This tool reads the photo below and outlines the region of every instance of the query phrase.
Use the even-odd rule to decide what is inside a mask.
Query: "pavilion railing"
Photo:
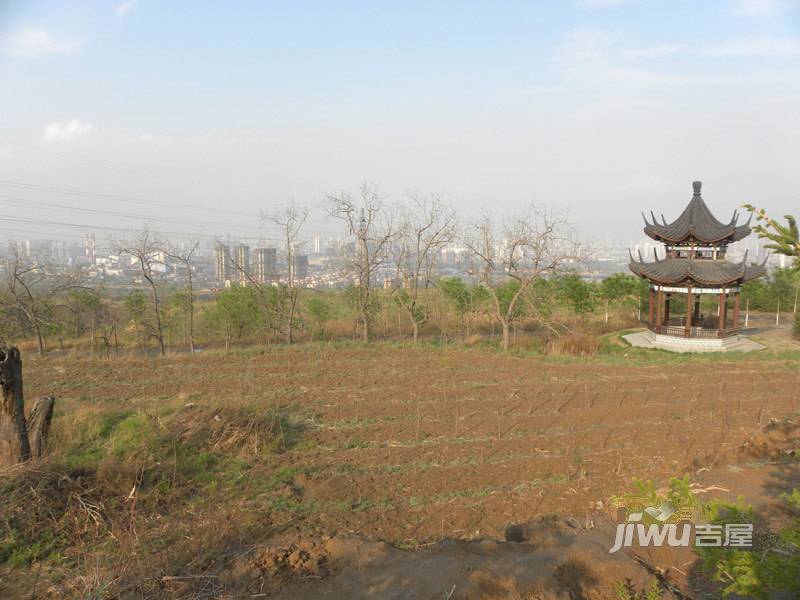
[[[743,327],[732,327],[721,330],[714,328],[691,327],[688,336],[685,326],[675,325],[648,325],[648,328],[655,333],[661,335],[668,335],[676,337],[705,338],[724,338],[736,335],[742,331]]]

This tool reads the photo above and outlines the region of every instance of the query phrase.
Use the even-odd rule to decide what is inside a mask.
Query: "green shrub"
[[[778,592],[800,595],[800,580],[797,576],[800,571],[800,518],[795,517],[790,525],[780,530],[777,536],[766,536],[763,540],[756,529],[753,549],[734,549],[722,547],[703,547],[698,549],[703,562],[703,571],[715,581],[721,584],[723,597],[737,595],[765,599],[773,597]],[[756,519],[752,508],[740,500],[735,503],[713,502],[706,505],[704,512],[709,522],[720,525],[728,523],[753,523]],[[800,492],[796,488],[792,493],[782,495],[789,508],[796,510],[800,503]]]

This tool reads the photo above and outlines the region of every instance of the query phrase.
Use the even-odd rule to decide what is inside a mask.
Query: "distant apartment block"
[[[214,249],[214,267],[215,279],[220,282],[230,281],[233,271],[230,250],[228,246],[223,244],[217,244]]]
[[[238,244],[233,247],[233,252],[232,256],[233,260],[234,272],[231,278],[242,283],[246,283],[250,272],[250,250],[249,246],[242,244]]]
[[[308,275],[308,270],[309,262],[308,255],[295,255],[293,269],[294,267],[294,279],[305,279]]]
[[[256,248],[254,251],[254,266],[253,275],[256,281],[260,283],[268,283],[274,281],[277,276],[277,250],[274,248]]]
[[[96,243],[94,234],[90,234],[86,236],[85,243],[85,256],[88,261],[90,265],[94,266],[96,263]]]

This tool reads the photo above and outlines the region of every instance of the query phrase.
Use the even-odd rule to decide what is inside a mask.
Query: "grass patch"
[[[0,475],[0,494],[4,500],[0,508],[0,564],[18,568],[41,560],[78,567],[82,547],[115,547],[135,534],[135,544],[145,543],[147,527],[154,527],[155,538],[146,543],[159,544],[158,519],[171,514],[199,510],[219,496],[230,500],[248,496],[248,489],[276,490],[290,483],[299,469],[274,469],[272,457],[296,446],[304,427],[287,406],[261,410],[251,407],[210,410],[188,405],[165,410],[161,404],[154,410],[108,410],[100,414],[87,411],[72,415],[71,437],[62,439],[48,460]],[[113,551],[107,558],[113,562]]]

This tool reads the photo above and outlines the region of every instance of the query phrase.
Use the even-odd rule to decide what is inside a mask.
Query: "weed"
[[[796,596],[800,593],[800,580],[797,576],[800,571],[800,518],[795,517],[791,524],[781,529],[776,536],[759,536],[756,530],[753,548],[704,547],[698,549],[703,562],[703,571],[713,580],[720,583],[722,596],[741,595],[762,599],[770,598],[779,593],[791,593]],[[709,522],[720,525],[731,523],[747,523],[756,524],[757,518],[752,507],[739,498],[735,503],[711,502],[705,508],[704,513]],[[795,489],[790,493],[784,493],[782,497],[790,510],[800,505],[800,490]]]
[[[638,589],[633,585],[632,580],[628,579],[623,582],[617,582],[614,586],[614,590],[619,600],[659,600],[662,595],[662,590],[658,580],[653,580],[650,586],[645,589]]]

